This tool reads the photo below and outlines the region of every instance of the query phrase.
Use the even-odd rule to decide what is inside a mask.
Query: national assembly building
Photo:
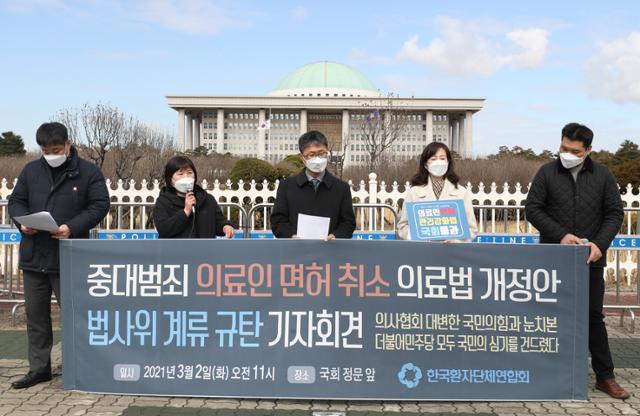
[[[387,151],[389,160],[408,160],[420,154],[425,145],[433,141],[443,142],[462,157],[472,157],[473,114],[483,108],[484,98],[440,98],[400,97],[383,95],[367,77],[350,67],[338,63],[323,61],[302,66],[286,76],[272,92],[265,96],[166,96],[168,105],[178,113],[177,144],[185,151],[204,146],[207,150],[219,153],[228,153],[242,157],[255,157],[275,163],[292,154],[298,153],[297,140],[302,133],[317,129],[327,136],[332,148],[344,153],[344,167],[365,165],[368,160],[367,142],[363,136],[363,125],[373,113],[384,112],[385,108],[398,109],[397,117],[402,117],[402,131]]]

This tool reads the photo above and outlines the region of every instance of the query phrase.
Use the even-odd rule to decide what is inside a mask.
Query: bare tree
[[[75,143],[81,145],[83,142],[78,129],[78,111],[74,109],[70,108],[63,108],[56,113],[52,118],[54,121],[58,121],[66,126],[69,134],[70,139]]]
[[[377,102],[368,103],[363,106],[364,119],[360,123],[360,130],[365,146],[365,150],[368,154],[368,168],[372,171],[378,168],[383,159],[385,152],[393,146],[404,133],[407,125],[407,112],[404,110],[395,106],[393,94],[389,94]]]
[[[342,180],[344,168],[344,164],[347,151],[351,142],[351,133],[343,133],[343,137],[340,145],[332,141],[329,141],[329,164],[332,172],[334,172]]]
[[[167,160],[177,152],[174,141],[174,137],[163,129],[147,127],[145,131],[146,136],[144,143],[145,152],[143,161],[140,165],[143,167],[142,176],[150,180],[163,179],[163,171]]]
[[[145,145],[148,137],[147,128],[131,116],[124,121],[124,125],[111,150],[113,158],[115,173],[118,179],[126,180],[132,177],[137,164],[144,155],[147,149]]]
[[[173,135],[163,129],[146,125],[141,122],[134,117],[125,114],[116,107],[103,104],[92,105],[84,104],[80,109],[74,108],[63,108],[54,115],[53,119],[66,125],[72,138],[81,154],[91,160],[102,169],[106,176],[117,179],[127,180],[132,179],[161,179],[165,161],[176,152]]]
[[[101,169],[104,164],[107,153],[118,144],[124,133],[125,116],[115,107],[99,103],[93,106],[86,104],[80,109],[80,118],[84,132],[84,140],[87,146],[88,157]]]
[[[122,121],[124,117],[117,109],[101,104],[96,105],[95,107],[85,103],[80,109],[72,108],[64,108],[60,110],[53,116],[53,120],[60,122],[66,126],[69,132],[69,136],[80,150],[97,165],[102,168],[106,158],[106,154],[115,143],[122,128]]]

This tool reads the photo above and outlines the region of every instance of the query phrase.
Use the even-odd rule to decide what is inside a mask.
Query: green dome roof
[[[353,93],[354,92],[361,92],[366,95],[379,94],[378,90],[372,82],[367,79],[364,75],[352,68],[338,63],[326,61],[321,61],[305,65],[293,71],[282,80],[272,94],[283,95],[288,95],[285,91],[299,91],[308,90],[313,93],[322,92],[332,92],[341,91]]]

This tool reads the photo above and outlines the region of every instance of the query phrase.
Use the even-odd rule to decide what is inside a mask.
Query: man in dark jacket
[[[104,218],[109,209],[109,196],[103,175],[95,165],[80,158],[68,137],[67,127],[59,123],[45,123],[37,129],[36,140],[43,153],[41,158],[26,164],[9,199],[8,207],[11,218],[48,210],[60,228],[53,232],[41,231],[16,223],[21,233],[19,266],[23,271],[28,342],[29,373],[11,384],[14,389],[26,388],[52,378],[50,353],[52,346],[51,301],[52,290],[60,305],[59,240],[70,238],[88,238],[90,230]]]
[[[525,209],[527,220],[540,231],[540,243],[557,244],[588,244],[590,251],[587,261],[590,265],[589,288],[589,348],[592,358],[592,366],[596,376],[596,388],[615,398],[625,399],[630,396],[615,380],[614,371],[603,314],[604,283],[603,274],[606,263],[606,251],[622,225],[624,213],[623,206],[615,177],[606,166],[595,162],[589,156],[594,133],[584,125],[571,123],[563,127],[559,159],[542,166],[532,182],[527,198]]]
[[[271,227],[274,234],[277,238],[297,238],[297,230],[298,214],[303,214],[330,218],[329,233],[325,240],[340,238],[351,239],[355,226],[355,217],[353,209],[350,187],[344,182],[329,173],[326,169],[329,155],[327,138],[320,131],[311,131],[302,135],[299,139],[299,146],[300,156],[305,165],[305,170],[294,176],[288,178],[280,183],[271,216]]]

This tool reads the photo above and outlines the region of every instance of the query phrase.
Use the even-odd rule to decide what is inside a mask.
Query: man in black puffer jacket
[[[540,243],[557,244],[588,244],[591,252],[587,261],[590,265],[589,288],[589,348],[592,358],[592,366],[596,376],[596,388],[615,398],[626,399],[630,395],[616,383],[603,313],[604,283],[603,274],[606,263],[606,251],[621,227],[624,215],[622,202],[615,177],[605,165],[594,162],[588,155],[592,149],[593,132],[584,125],[569,123],[562,131],[559,159],[542,166],[533,180],[527,198],[525,209],[527,220],[540,231]]]
[[[9,199],[8,210],[12,218],[48,210],[59,226],[56,232],[38,231],[15,222],[21,233],[19,268],[23,269],[26,314],[27,320],[29,371],[27,375],[11,384],[14,389],[25,388],[51,379],[51,366],[50,353],[52,345],[51,302],[52,290],[60,305],[59,240],[69,238],[88,238],[90,230],[104,218],[109,209],[109,195],[102,172],[93,164],[80,158],[68,137],[67,127],[59,123],[45,123],[37,130],[36,140],[44,155],[39,159],[28,163],[23,169]]]

